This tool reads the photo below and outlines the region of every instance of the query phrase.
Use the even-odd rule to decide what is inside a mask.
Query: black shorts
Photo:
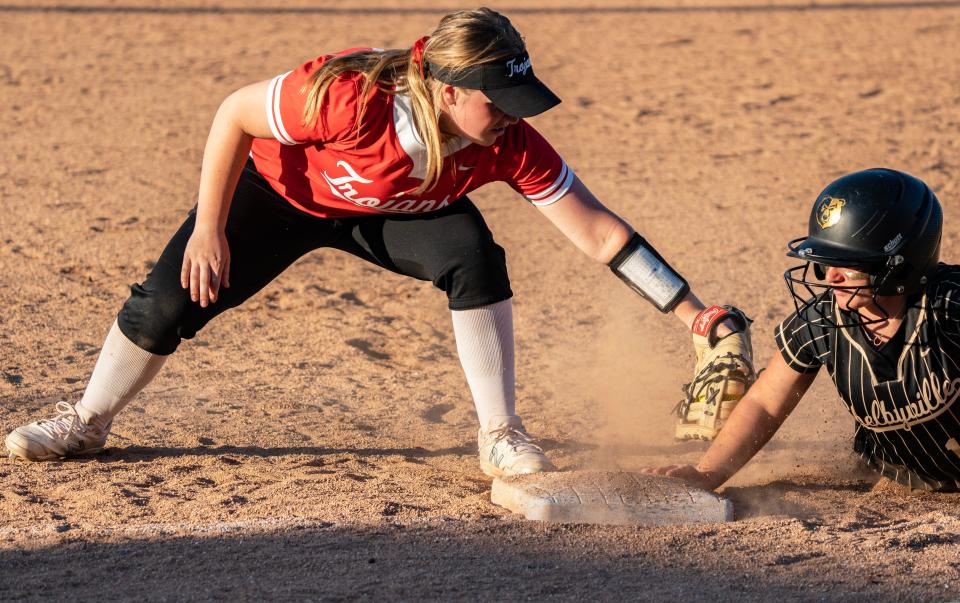
[[[123,334],[147,352],[165,355],[175,351],[182,338],[192,338],[207,322],[227,309],[242,304],[307,252],[324,247],[340,249],[393,272],[432,282],[448,296],[449,307],[454,310],[470,309],[502,301],[512,297],[503,249],[496,244],[477,207],[465,196],[438,212],[402,215],[389,214],[340,219],[319,218],[298,210],[277,194],[248,161],[241,175],[227,218],[226,235],[231,254],[230,287],[219,290],[217,302],[202,308],[179,283],[185,246],[194,229],[195,209],[190,212],[143,283],[131,286],[131,295],[119,313],[118,324]]]

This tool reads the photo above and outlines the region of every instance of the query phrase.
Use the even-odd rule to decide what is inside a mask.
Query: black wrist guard
[[[608,264],[612,271],[633,290],[652,303],[663,313],[671,312],[690,290],[689,285],[684,278],[669,266],[658,252],[639,235],[635,233],[625,245]]]

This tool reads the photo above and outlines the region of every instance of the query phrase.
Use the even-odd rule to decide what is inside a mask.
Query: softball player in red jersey
[[[906,174],[881,168],[849,174],[828,186],[818,198],[810,218],[809,236],[791,241],[789,255],[807,261],[784,274],[796,302],[796,311],[779,325],[775,334],[781,354],[776,356],[730,417],[728,424],[696,467],[671,465],[652,472],[685,478],[710,489],[719,486],[745,464],[772,436],[802,397],[822,366],[826,368],[854,422],[853,447],[867,465],[880,474],[915,490],[956,491],[960,488],[960,414],[956,401],[960,394],[960,267],[938,263],[943,215],[937,198],[923,182]]]
[[[510,288],[504,254],[466,194],[490,181],[504,181],[534,205],[581,250],[610,269],[664,312],[672,312],[689,327],[703,308],[686,283],[640,236],[593,197],[549,143],[525,119],[559,104],[559,99],[536,77],[523,41],[508,19],[488,8],[446,15],[432,34],[401,50],[353,49],[320,57],[275,78],[244,87],[228,97],[217,112],[204,152],[198,201],[144,282],[134,286],[107,338],[82,399],[75,406],[61,401],[58,416],[15,429],[5,440],[11,455],[35,461],[101,451],[115,415],[154,377],[168,355],[221,312],[244,302],[305,253],[324,246],[340,249],[389,270],[433,283],[447,294],[458,351],[478,413],[481,468],[490,476],[552,470],[551,463],[526,433],[514,406],[514,355]],[[738,342],[742,357],[748,358],[746,321],[734,319],[710,333]]]

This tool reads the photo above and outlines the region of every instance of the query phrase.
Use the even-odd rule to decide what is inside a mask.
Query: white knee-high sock
[[[152,354],[139,347],[122,334],[115,320],[104,343],[84,395],[76,407],[77,413],[84,422],[95,426],[100,429],[108,428],[112,419],[156,376],[168,356]]]
[[[482,429],[486,429],[492,416],[513,416],[515,412],[515,385],[514,346],[511,299],[504,301],[474,309],[452,311],[453,324],[458,352],[475,404]]]

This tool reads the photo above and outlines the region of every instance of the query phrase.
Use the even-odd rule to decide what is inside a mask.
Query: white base
[[[575,472],[549,472],[494,479],[491,495],[492,502],[524,516],[528,519],[551,522],[628,525],[655,525],[728,522],[733,520],[733,507],[730,501],[710,492],[696,488],[679,479],[638,473],[573,471]]]

